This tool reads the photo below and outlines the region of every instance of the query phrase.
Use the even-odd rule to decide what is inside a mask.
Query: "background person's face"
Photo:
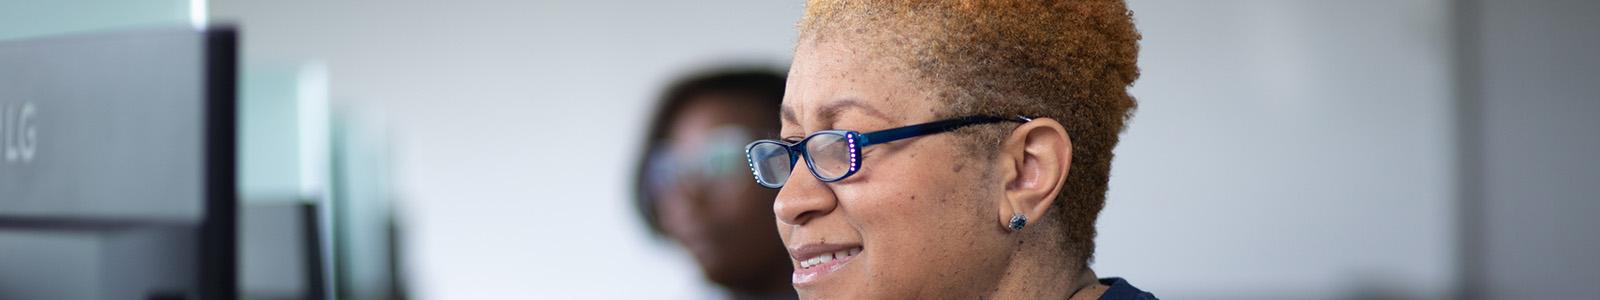
[[[849,299],[972,298],[978,296],[971,290],[991,286],[996,278],[972,277],[972,274],[998,274],[1004,258],[996,253],[1005,233],[995,221],[1001,191],[985,179],[988,160],[969,158],[954,135],[946,132],[864,148],[862,171],[845,180],[824,184],[810,174],[803,161],[796,166],[774,205],[779,232],[794,259],[808,259],[806,246],[822,245],[825,250],[861,248],[860,254],[803,269],[795,262],[794,286],[803,298],[836,298]],[[934,120],[940,108],[931,100],[935,94],[903,72],[885,68],[889,64],[838,44],[802,42],[792,66],[784,106],[793,112],[794,119],[783,121],[782,137],[802,137],[817,130],[846,129],[868,132]]]
[[[723,141],[731,128],[742,129],[734,132],[770,132],[750,121],[751,113],[730,101],[709,96],[702,96],[687,103],[672,126],[662,146],[676,157],[652,159],[679,159],[681,168],[715,169],[673,177],[673,185],[655,190],[660,223],[667,234],[690,252],[708,279],[731,289],[766,289],[776,286],[780,288],[789,270],[780,241],[770,224],[771,217],[770,204],[776,192],[755,185],[743,159],[741,146],[751,138],[750,134],[739,134],[730,144]],[[719,151],[730,155],[714,155],[708,159],[697,159]]]

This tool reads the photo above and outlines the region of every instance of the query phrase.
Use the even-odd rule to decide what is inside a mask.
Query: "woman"
[[[636,179],[637,207],[654,233],[662,234],[686,248],[696,261],[706,279],[726,290],[731,299],[791,299],[796,296],[788,281],[791,270],[781,242],[772,227],[770,205],[776,193],[751,183],[740,146],[757,135],[771,135],[778,129],[777,121],[753,112],[777,110],[782,98],[785,79],[781,73],[762,70],[726,70],[693,76],[668,89],[650,127]]]
[[[1135,63],[1139,36],[1123,1],[810,1],[807,6],[781,112],[781,139],[756,141],[745,149],[759,184],[780,190],[773,207],[779,232],[791,255],[792,283],[802,298],[857,299],[1155,299],[1119,278],[1099,279],[1088,265],[1093,252],[1094,221],[1103,205],[1113,148],[1135,102],[1126,90],[1139,74]]]

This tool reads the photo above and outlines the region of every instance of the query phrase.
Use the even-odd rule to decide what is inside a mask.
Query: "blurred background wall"
[[[1108,206],[1102,218],[1096,269],[1102,275],[1128,277],[1141,287],[1171,299],[1600,298],[1600,222],[1596,183],[1600,183],[1600,120],[1599,79],[1600,3],[1580,0],[1224,1],[1129,0],[1142,33],[1141,77],[1132,91],[1141,103],[1119,149]],[[309,77],[332,108],[375,117],[386,153],[393,172],[392,197],[405,229],[402,246],[411,295],[426,299],[529,298],[700,298],[710,294],[685,255],[650,239],[627,205],[626,177],[651,99],[675,76],[704,66],[737,63],[786,64],[791,52],[800,1],[314,1],[213,0],[205,3],[210,20],[242,24],[247,75],[246,89],[295,90]],[[28,2],[0,1],[0,39],[142,24],[135,16],[187,15],[189,7],[169,3],[129,4],[84,0]],[[296,173],[307,158],[267,150],[253,157],[301,166],[268,172]],[[267,104],[262,108],[304,121],[297,108]],[[261,123],[256,128],[297,127],[305,122]],[[277,137],[282,152],[304,139]]]
[[[1432,298],[1448,295],[1455,271],[1454,111],[1453,107],[1450,3],[1446,1],[1140,1],[1129,1],[1143,36],[1140,60],[1142,75],[1132,91],[1141,103],[1118,149],[1107,207],[1100,222],[1097,273],[1122,276],[1172,298],[1229,298],[1280,299],[1381,297]]]
[[[1477,0],[1462,8],[1464,34],[1461,38],[1461,106],[1464,117],[1463,161],[1464,223],[1464,284],[1468,292],[1496,299],[1600,299],[1600,245],[1600,157],[1600,70],[1600,1],[1535,1]]]

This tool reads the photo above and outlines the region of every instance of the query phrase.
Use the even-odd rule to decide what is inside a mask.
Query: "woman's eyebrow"
[[[826,104],[819,108],[818,118],[819,124],[836,124],[838,116],[849,109],[855,109],[869,115],[885,121],[893,120],[886,114],[855,99],[849,98],[844,98]],[[780,107],[783,120],[796,124],[799,124],[798,118],[794,109],[789,106]]]

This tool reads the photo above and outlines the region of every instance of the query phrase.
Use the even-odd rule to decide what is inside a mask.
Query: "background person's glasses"
[[[704,142],[681,149],[676,149],[665,143],[656,147],[648,157],[645,173],[648,192],[658,195],[688,185],[713,183],[734,178],[740,172],[738,145],[752,137],[744,128],[736,126],[725,126],[710,130]]]
[[[746,146],[746,155],[757,183],[768,188],[782,188],[800,158],[804,158],[813,176],[823,182],[834,182],[845,179],[859,171],[862,165],[861,149],[871,145],[885,143],[908,138],[945,132],[972,125],[1012,121],[1025,123],[1033,120],[1027,117],[968,116],[865,133],[847,130],[826,130],[813,133],[798,142],[791,143],[777,140],[758,140]]]

